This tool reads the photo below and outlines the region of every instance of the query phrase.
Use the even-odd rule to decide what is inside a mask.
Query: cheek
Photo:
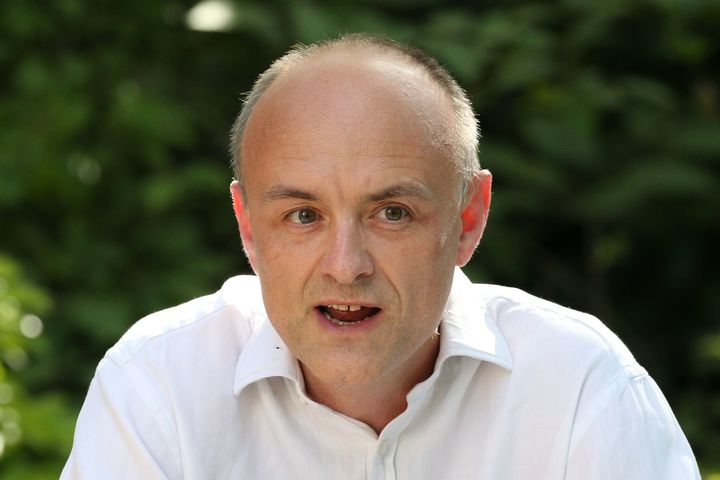
[[[437,309],[444,307],[444,300],[439,302],[443,305],[435,305],[444,294],[449,291],[449,286],[452,282],[459,239],[457,222],[449,222],[436,229],[434,234],[420,240],[422,242],[411,257],[414,263],[412,271],[416,282],[422,282],[422,285],[418,285],[418,291],[424,291],[425,298],[418,299],[428,307]]]
[[[448,221],[438,225],[428,231],[428,235],[417,239],[421,243],[418,247],[418,251],[425,255],[427,261],[433,264],[441,264],[449,261],[454,264],[454,261],[459,242],[460,232],[459,222],[455,221]]]
[[[289,264],[297,263],[298,259],[303,258],[303,245],[298,238],[283,233],[282,229],[272,225],[272,224],[255,229],[255,240],[258,262],[264,264],[260,269],[269,270],[275,270],[280,268],[284,268]]]
[[[299,269],[298,262],[290,250],[283,246],[271,240],[263,240],[256,245],[263,245],[255,250],[255,272],[259,277],[263,286],[263,297],[274,305],[281,303],[285,297],[289,297],[286,292],[293,290],[297,281],[293,280],[298,272]],[[267,305],[268,311],[271,305]]]
[[[255,268],[258,275],[273,293],[275,301],[289,300],[292,295],[297,300],[298,291],[306,288],[306,284],[314,269],[317,262],[318,254],[322,248],[307,238],[296,235],[283,234],[281,229],[268,227],[257,231],[255,235],[256,243]]]
[[[422,234],[415,234],[401,245],[385,244],[382,250],[382,256],[377,259],[377,263],[384,265],[387,274],[393,282],[402,282],[405,295],[412,298],[414,303],[426,306],[430,303],[435,303],[435,294],[446,290],[446,285],[452,277],[455,265],[456,250],[458,242],[456,236],[453,235],[451,225],[444,228],[429,229]]]

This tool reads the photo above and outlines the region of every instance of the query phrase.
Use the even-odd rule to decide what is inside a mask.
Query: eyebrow
[[[295,188],[282,185],[275,185],[263,194],[263,199],[267,201],[273,200],[290,199],[299,199],[311,201],[317,201],[318,197],[309,192]]]
[[[433,196],[430,190],[426,187],[420,184],[414,183],[401,183],[389,187],[376,193],[368,194],[365,198],[365,202],[376,202],[399,197],[412,197],[427,201],[431,200]],[[263,199],[267,201],[289,199],[298,199],[310,201],[318,201],[318,197],[314,194],[307,191],[296,188],[283,185],[276,185],[267,190],[263,195]]]
[[[366,199],[371,202],[375,202],[398,197],[414,197],[423,200],[428,201],[432,199],[433,195],[428,188],[420,184],[412,182],[414,183],[403,183],[391,186],[379,192],[367,195]]]

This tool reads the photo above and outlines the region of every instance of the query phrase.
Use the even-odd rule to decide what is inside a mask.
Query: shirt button
[[[383,442],[380,442],[377,449],[379,455],[383,456],[387,454],[388,450],[388,446],[387,443]]]

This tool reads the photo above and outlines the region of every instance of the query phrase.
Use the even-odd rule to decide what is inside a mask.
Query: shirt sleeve
[[[570,447],[565,480],[613,480],[617,479],[636,480],[700,480],[700,474],[691,448],[660,389],[651,377],[646,374],[631,379],[618,395],[614,395],[598,410],[583,432],[576,432]]]
[[[152,393],[148,388],[138,388],[126,371],[111,360],[103,359],[99,365],[78,418],[72,451],[61,475],[60,480],[93,480],[97,479],[118,480],[136,479],[151,480],[173,480],[182,478],[176,440],[168,415],[163,411],[159,402],[153,400]]]

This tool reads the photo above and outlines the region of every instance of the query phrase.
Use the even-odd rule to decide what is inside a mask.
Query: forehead
[[[375,117],[381,117],[392,111],[398,119],[407,121],[418,120],[428,123],[442,121],[450,110],[450,102],[445,93],[420,67],[398,57],[398,55],[355,47],[348,47],[322,52],[287,69],[277,78],[259,101],[255,112],[273,108],[286,114],[299,113],[305,116],[316,113],[320,113],[338,118],[351,118],[353,114],[373,108],[377,109]],[[436,134],[443,132],[441,127]]]
[[[257,103],[246,128],[242,144],[243,171],[248,174],[260,162],[265,162],[268,155],[302,156],[308,161],[315,154],[361,157],[365,156],[404,157],[408,159],[432,157],[437,161],[448,161],[453,109],[446,95],[420,68],[391,55],[359,49],[342,49],[323,53],[292,67],[277,79]]]

